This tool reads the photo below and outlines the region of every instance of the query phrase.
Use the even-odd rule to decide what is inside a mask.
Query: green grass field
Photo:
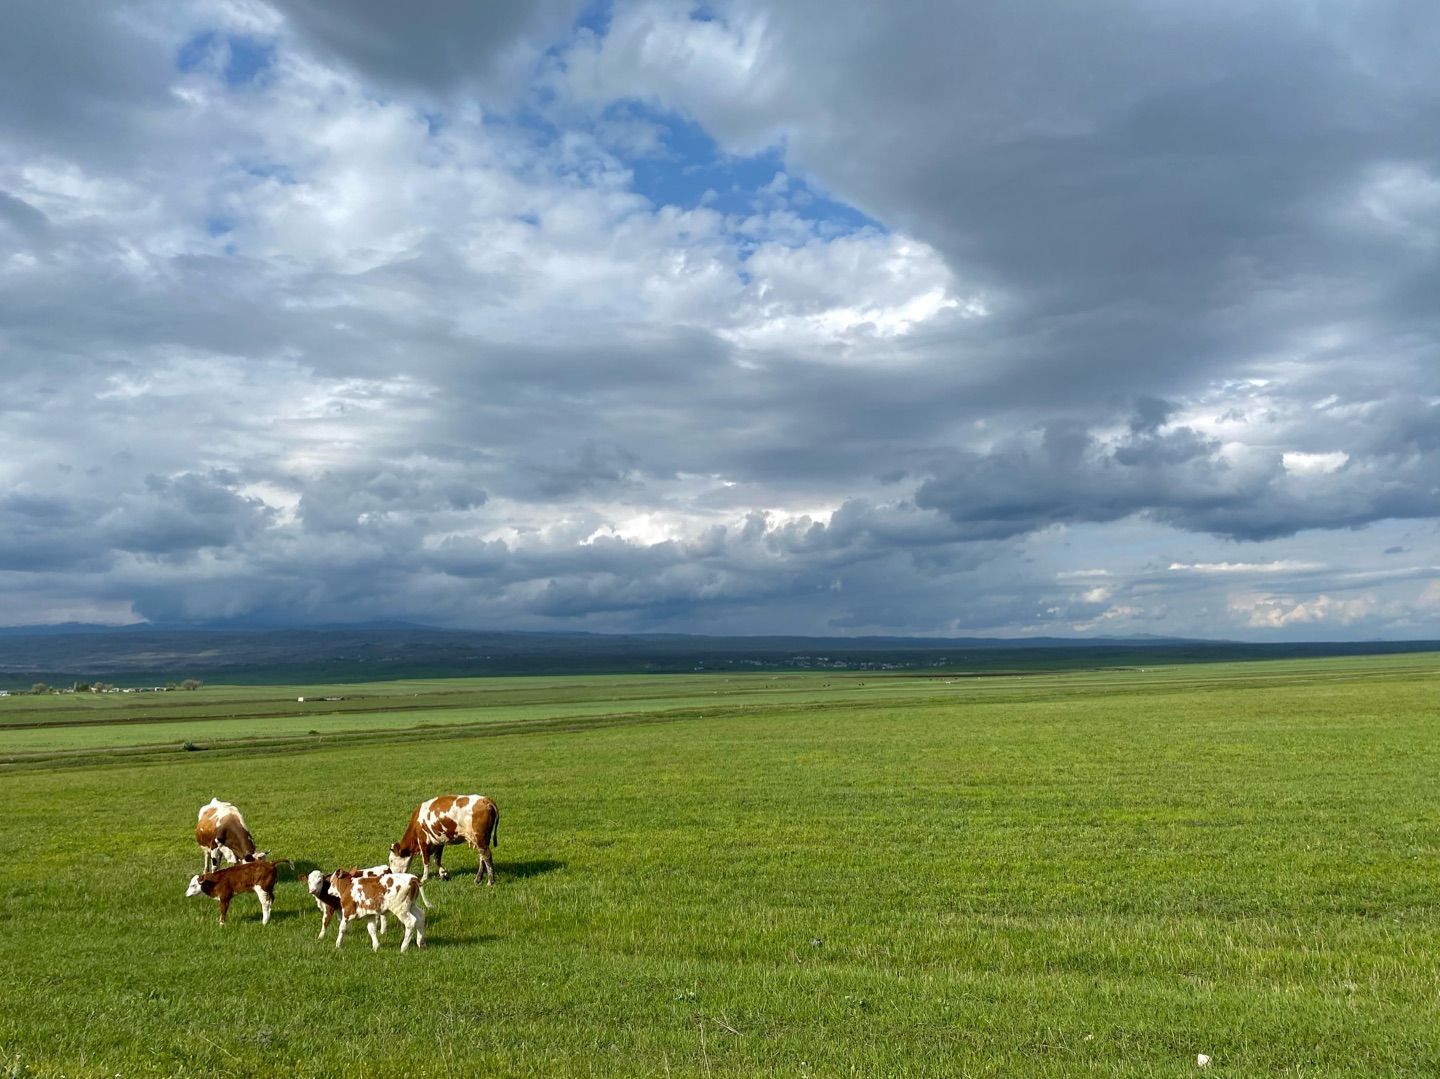
[[[0,1075],[387,1075],[1178,1076],[1195,1074],[1197,1052],[1215,1058],[1208,1075],[1336,1077],[1440,1075],[1440,656],[1400,656],[963,679],[840,675],[542,678],[204,690],[153,698],[11,697],[0,708]],[[452,881],[430,883],[429,949],[400,956],[394,926],[376,955],[362,930],[337,951],[300,885],[284,879],[271,925],[261,928],[254,899],[238,898],[222,931],[215,903],[181,896],[201,857],[190,836],[198,806],[217,794],[240,805],[261,845],[306,867],[378,862],[420,798],[447,791],[488,793],[502,808],[495,889],[473,885],[474,854],[451,849]],[[329,692],[351,698],[308,713],[294,697]]]

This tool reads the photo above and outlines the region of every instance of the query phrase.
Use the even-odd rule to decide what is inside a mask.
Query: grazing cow
[[[391,870],[398,873],[408,871],[413,857],[419,854],[422,866],[422,881],[429,878],[429,859],[433,853],[436,870],[442,880],[450,876],[441,865],[444,846],[464,842],[479,852],[476,883],[486,879],[493,885],[494,870],[490,847],[498,844],[498,810],[493,801],[482,795],[444,795],[422,802],[415,810],[400,841],[392,845],[388,859]]]
[[[387,872],[374,876],[364,874],[351,876],[344,871],[338,871],[330,875],[327,884],[338,900],[339,927],[335,946],[340,947],[350,922],[357,919],[365,919],[374,951],[379,948],[376,918],[383,919],[387,912],[395,915],[405,927],[400,951],[407,950],[413,938],[420,949],[425,946],[424,934],[425,912],[416,900],[421,891],[419,878],[411,874]]]
[[[267,925],[273,904],[278,862],[253,860],[192,876],[185,893],[186,897],[204,894],[218,900],[220,904],[220,925],[225,925],[231,899],[238,893],[252,889],[259,899],[262,912],[262,923]]]
[[[257,851],[253,840],[239,811],[233,804],[212,798],[199,812],[195,834],[196,841],[204,851],[204,873],[220,867],[222,860],[234,863],[263,860],[268,856],[265,851]]]
[[[340,910],[341,905],[339,895],[326,876],[319,869],[309,872],[306,882],[307,890],[314,900],[323,917],[318,937],[323,938],[332,916]],[[391,872],[388,864],[361,869],[355,868],[334,871],[332,875],[345,877],[368,876],[377,877]],[[379,932],[383,935],[387,929],[386,916],[383,910],[379,916]],[[427,908],[433,907],[422,889],[418,892],[422,904]]]

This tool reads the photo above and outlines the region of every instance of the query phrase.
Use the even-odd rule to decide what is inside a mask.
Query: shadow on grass
[[[526,879],[543,875],[563,869],[567,866],[567,862],[551,859],[536,859],[527,861],[509,862],[495,862],[495,879],[497,887],[508,879]],[[472,871],[447,867],[450,876],[442,881],[434,874],[424,883],[427,888],[434,884],[439,883],[443,886],[466,882],[477,883]]]
[[[496,868],[497,883],[507,878],[526,879],[565,869],[567,862],[551,859],[536,859],[524,861],[499,863]]]

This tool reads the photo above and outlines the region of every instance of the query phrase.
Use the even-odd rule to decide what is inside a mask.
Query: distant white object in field
[[[1197,1066],[1201,1068],[1206,1068],[1210,1066],[1212,1062],[1212,1058],[1208,1055],[1204,1053],[1198,1053],[1196,1060]]]

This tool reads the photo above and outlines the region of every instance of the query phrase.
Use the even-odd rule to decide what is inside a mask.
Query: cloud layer
[[[1440,20],[1428,5],[1255,5],[912,3],[893,11],[801,3],[455,5],[445,19],[411,20],[386,4],[198,0],[73,12],[23,2],[0,13],[0,478],[0,610],[3,622],[246,618],[295,623],[397,617],[445,625],[727,632],[1114,633],[1310,638],[1440,636],[1440,312],[1440,78],[1433,72]]]

